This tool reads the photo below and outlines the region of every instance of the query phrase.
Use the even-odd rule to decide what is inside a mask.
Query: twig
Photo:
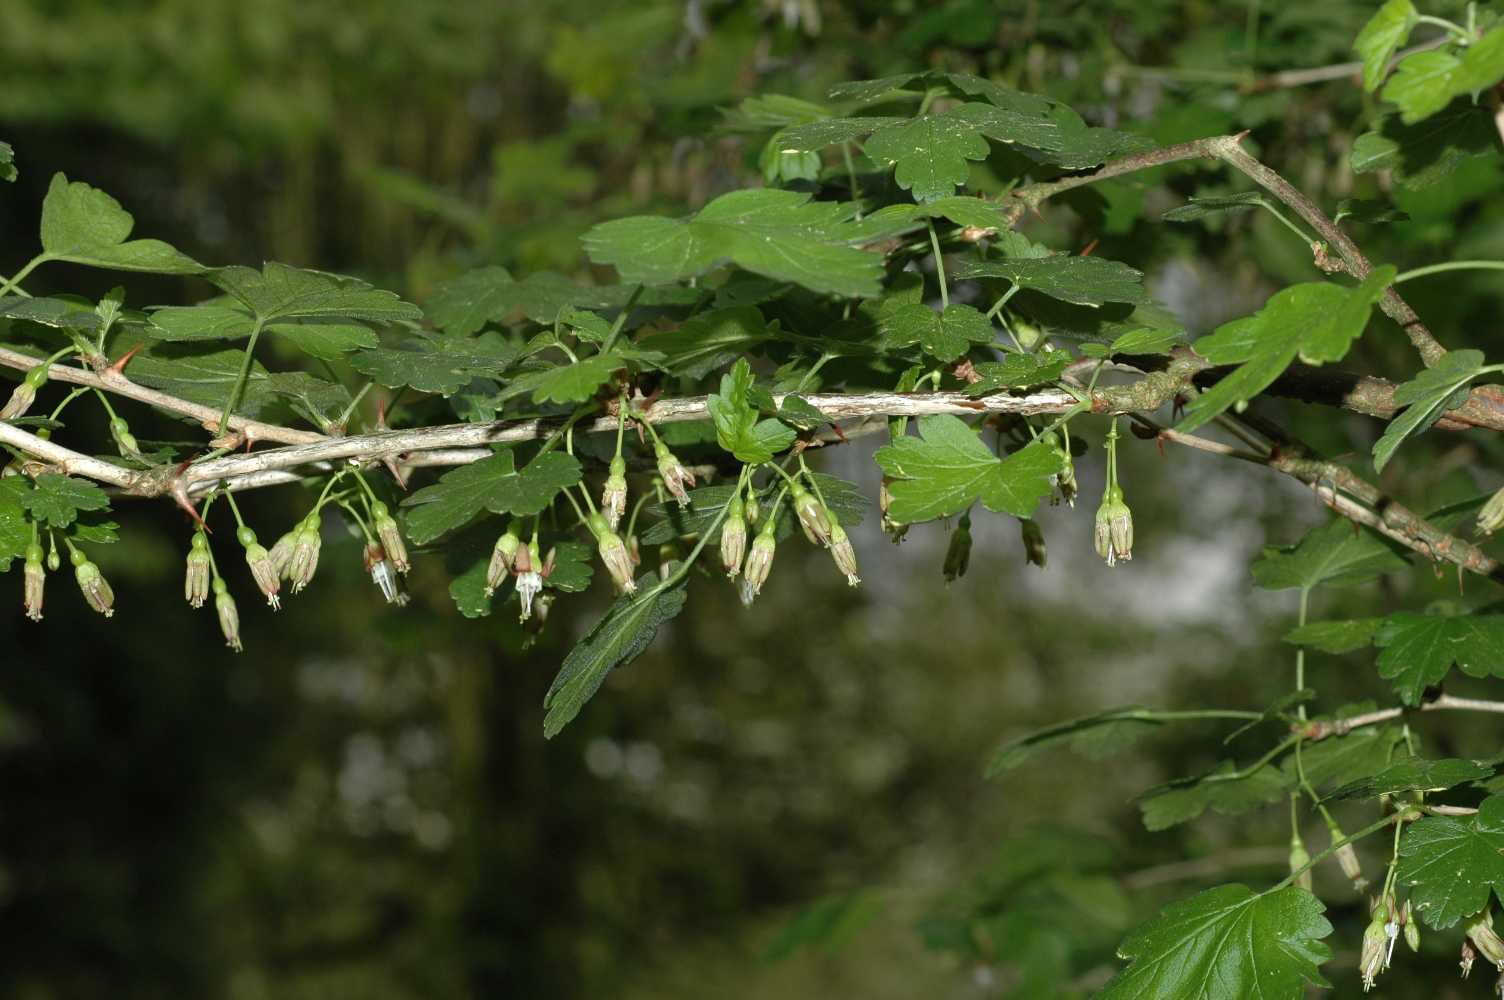
[[[109,368],[97,372],[69,365],[53,364],[48,369],[49,379],[101,389],[169,411],[194,418],[213,433],[219,434],[220,412],[214,408],[194,403],[138,384]],[[287,444],[302,444],[325,440],[325,436],[316,432],[299,430],[233,416],[229,422],[231,429],[245,434],[249,439]],[[0,346],[0,365],[23,370],[36,366],[41,359]]]
[[[1301,733],[1307,740],[1316,741],[1335,735],[1343,735],[1355,729],[1386,722],[1401,717],[1408,711],[1426,712],[1451,710],[1458,711],[1471,711],[1504,714],[1504,702],[1457,697],[1444,693],[1432,700],[1424,703],[1417,709],[1398,707],[1374,711],[1336,720],[1320,720],[1307,723],[1301,727]]]
[[[8,423],[0,422],[0,444],[8,445],[26,454],[36,457],[66,475],[79,475],[100,482],[128,489],[137,481],[138,473],[83,454],[32,434]]]

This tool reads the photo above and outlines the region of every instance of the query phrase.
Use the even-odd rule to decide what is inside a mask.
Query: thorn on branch
[[[130,361],[145,345],[139,342],[114,362],[110,364],[106,370],[112,374],[117,376],[124,377],[124,372],[126,367]]]

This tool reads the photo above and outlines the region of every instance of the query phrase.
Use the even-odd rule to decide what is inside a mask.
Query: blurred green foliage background
[[[125,541],[97,554],[121,595],[121,614],[105,623],[58,585],[43,627],[22,622],[18,578],[0,635],[0,994],[30,1000],[76,998],[764,997],[1077,996],[1106,981],[1121,932],[1202,883],[1157,866],[1207,857],[1203,879],[1273,881],[1284,869],[1284,809],[1145,834],[1131,799],[1150,784],[1215,763],[1222,732],[1201,723],[1096,763],[1058,753],[993,785],[979,779],[989,751],[1005,736],[1111,705],[1262,707],[1287,687],[1292,600],[1250,590],[1246,564],[1264,542],[1288,542],[1325,517],[1307,493],[1255,470],[1129,440],[1123,474],[1140,529],[1136,560],[1108,572],[1091,554],[1089,514],[1101,467],[1082,463],[1084,509],[1044,512],[1049,569],[1026,568],[1011,520],[978,518],[970,575],[942,587],[943,527],[917,528],[895,549],[867,522],[856,535],[868,585],[851,593],[818,553],[786,548],[763,600],[745,612],[725,585],[699,580],[690,609],[554,743],[542,741],[540,700],[564,649],[607,603],[602,589],[557,607],[542,642],[523,653],[506,615],[467,621],[454,612],[441,560],[418,558],[411,607],[389,611],[362,578],[357,540],[329,546],[319,581],[278,616],[243,601],[247,652],[227,654],[210,619],[178,604],[184,524],[165,504],[124,509]],[[681,212],[757,177],[758,142],[719,129],[724,109],[769,90],[818,100],[832,82],[933,66],[979,73],[1071,102],[1089,119],[1170,142],[1248,128],[1259,153],[1324,205],[1348,196],[1391,197],[1412,220],[1358,232],[1371,256],[1407,267],[1447,256],[1504,258],[1504,180],[1498,156],[1469,159],[1445,184],[1389,190],[1346,169],[1347,150],[1377,112],[1350,76],[1308,86],[1271,85],[1277,72],[1342,63],[1372,4],[1352,2],[776,0],[370,0],[357,6],[291,0],[10,0],[0,5],[0,137],[15,145],[22,178],[0,193],[0,271],[31,256],[40,197],[55,169],[114,193],[137,217],[137,228],[212,264],[270,259],[367,276],[420,302],[435,283],[474,264],[580,272],[577,236],[594,221],[633,212]],[[1112,185],[1027,223],[1032,235],[1132,262],[1196,334],[1255,305],[1283,282],[1313,279],[1309,252],[1263,213],[1179,228],[1155,221],[1186,194],[1234,191],[1226,174],[1192,164]],[[1387,474],[1386,485],[1421,510],[1489,487],[1463,470],[1500,462],[1498,441],[1435,433]],[[1486,272],[1416,284],[1411,300],[1446,344],[1500,353],[1501,284]],[[1376,422],[1274,402],[1265,409],[1332,455],[1366,453]],[[1334,872],[1317,871],[1335,923],[1337,996],[1354,996],[1363,904]],[[1316,614],[1380,613],[1456,592],[1422,568],[1380,591],[1341,592]],[[1437,945],[1384,980],[1383,995],[1460,996],[1451,952]],[[1424,730],[1438,753],[1480,753],[1499,743],[1497,725],[1451,717]],[[1368,660],[1318,658],[1323,693],[1383,697]],[[1351,366],[1395,377],[1414,369],[1408,346],[1386,321]],[[43,269],[32,289],[102,293],[115,275]],[[245,500],[252,523],[287,524],[299,508],[295,489]],[[818,899],[826,943],[801,950],[780,929]],[[868,446],[827,455],[826,468],[877,489]],[[168,303],[206,290],[165,281],[140,293]]]

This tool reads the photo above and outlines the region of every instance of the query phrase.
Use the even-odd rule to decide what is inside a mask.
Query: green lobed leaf
[[[520,355],[520,349],[490,331],[475,338],[439,337],[420,332],[397,348],[380,348],[354,353],[349,360],[352,367],[382,385],[392,388],[407,386],[426,392],[451,395],[477,377],[498,376],[507,371]]]
[[[1459,102],[1449,109],[1413,125],[1404,124],[1398,116],[1391,116],[1381,121],[1373,131],[1363,133],[1354,141],[1349,161],[1356,174],[1389,169],[1402,187],[1417,190],[1432,186],[1450,175],[1464,163],[1476,157],[1496,157],[1500,138],[1486,109]]]
[[[883,257],[850,246],[873,238],[874,228],[854,222],[860,207],[852,203],[812,202],[807,194],[775,189],[749,189],[718,196],[688,220],[639,216],[602,223],[589,230],[582,239],[588,254],[595,263],[614,265],[625,281],[656,285],[697,277],[727,262],[774,280],[794,282],[815,292],[846,296],[870,297],[879,294]]]
[[[1322,652],[1333,654],[1342,654],[1372,645],[1374,635],[1383,620],[1379,617],[1349,620],[1319,621],[1295,628],[1284,636],[1284,641],[1298,645],[1308,645]]]
[[[514,452],[507,450],[444,474],[437,483],[417,491],[403,501],[402,506],[407,509],[406,525],[409,536],[415,544],[425,544],[462,525],[483,511],[501,514],[532,515],[543,511],[561,490],[580,482],[581,466],[573,456],[554,451],[539,455],[521,470],[516,469]]]
[[[686,601],[685,587],[679,586],[663,589],[654,587],[620,598],[605,615],[569,653],[545,697],[544,733],[546,738],[553,738],[573,719],[599,688],[611,670],[629,663],[651,642],[662,625],[679,614]]]
[[[43,203],[40,234],[44,254],[51,259],[110,269],[176,274],[198,274],[205,268],[160,240],[127,240],[134,226],[134,219],[113,197],[85,183],[70,181],[60,172],[54,175]]]
[[[552,366],[516,377],[508,388],[508,393],[530,391],[534,402],[578,403],[592,398],[614,373],[625,366],[625,358],[614,352],[609,354],[598,354],[567,364]]]
[[[986,316],[974,307],[962,304],[951,304],[940,313],[923,304],[905,304],[882,313],[880,324],[886,349],[895,349],[919,344],[926,354],[946,363],[955,361],[977,344],[992,343],[996,333]]]
[[[888,126],[874,133],[863,146],[864,152],[872,159],[895,169],[895,180],[900,188],[910,191],[918,202],[925,202],[951,196],[957,187],[965,184],[970,172],[969,161],[983,160],[990,154],[990,148],[985,138],[973,123],[949,113],[925,115],[903,123]]]
[[[1246,774],[1239,774],[1233,761],[1224,759],[1211,772],[1195,777],[1179,779],[1145,792],[1138,800],[1143,822],[1147,830],[1158,831],[1195,819],[1209,809],[1224,815],[1238,815],[1283,798],[1291,786],[1288,777],[1277,768],[1265,766]]]
[[[468,336],[478,331],[488,322],[504,322],[517,312],[536,323],[552,325],[565,308],[592,309],[620,309],[630,299],[634,288],[621,285],[595,286],[579,285],[562,275],[547,271],[536,272],[516,282],[506,268],[489,266],[466,272],[441,286],[428,301],[428,315],[438,327],[453,336]]]
[[[1298,588],[1308,590],[1320,586],[1344,587],[1365,583],[1384,573],[1405,569],[1408,564],[1394,545],[1372,531],[1342,518],[1336,518],[1311,531],[1297,544],[1281,547],[1267,546],[1251,568],[1257,587],[1273,590]]]
[[[1493,796],[1481,802],[1477,814],[1466,817],[1427,817],[1411,824],[1400,839],[1397,881],[1410,887],[1410,898],[1415,911],[1432,929],[1446,929],[1486,908],[1495,894],[1504,901],[1504,796]]]
[[[796,436],[794,431],[775,419],[760,420],[758,411],[749,401],[749,393],[753,386],[753,376],[746,358],[741,358],[721,379],[719,392],[708,397],[707,403],[720,446],[740,461],[751,464],[770,461],[775,454],[791,446]]]
[[[888,127],[906,124],[910,119],[887,116],[829,118],[805,123],[784,129],[775,134],[772,140],[780,151],[794,153],[819,151],[829,146],[851,142],[863,136]]]
[[[1418,21],[1418,14],[1411,0],[1388,0],[1363,27],[1355,40],[1353,47],[1362,60],[1364,90],[1374,92],[1383,80],[1389,63],[1396,51],[1404,44]]]
[[[1302,1000],[1310,986],[1329,987],[1318,967],[1331,958],[1331,950],[1319,940],[1333,932],[1320,900],[1296,886],[1258,894],[1239,883],[1215,887],[1164,908],[1157,916],[1128,935],[1118,947],[1118,954],[1131,962],[1097,994],[1098,1000],[1141,1000],[1152,997],[1201,998],[1205,1000]]]
[[[8,571],[11,560],[23,558],[32,539],[32,528],[26,516],[23,498],[33,489],[30,483],[24,476],[0,477],[0,572]]]
[[[1372,452],[1376,471],[1382,471],[1402,443],[1411,436],[1430,427],[1450,408],[1463,402],[1454,398],[1465,385],[1481,373],[1485,360],[1482,352],[1471,349],[1447,351],[1434,365],[1419,372],[1415,378],[1398,386],[1393,397],[1394,405],[1406,408],[1392,418],[1384,433],[1375,444]]]
[[[1035,354],[1009,353],[999,362],[978,362],[973,367],[981,379],[967,387],[968,396],[981,396],[1004,389],[1023,389],[1052,382],[1058,379],[1073,359],[1068,351],[1045,351]]]
[[[1041,442],[1034,442],[1001,460],[991,452],[968,424],[951,415],[931,415],[919,419],[920,437],[901,436],[875,453],[876,462],[891,478],[889,516],[899,523],[910,523],[958,514],[979,499],[988,509],[1028,518],[1052,488],[1051,479],[1060,469],[1058,456]]]
[[[1454,616],[1400,612],[1387,617],[1374,635],[1374,642],[1382,649],[1377,662],[1380,676],[1393,681],[1394,690],[1408,706],[1419,705],[1426,688],[1442,681],[1454,663],[1467,675],[1480,678],[1490,676],[1504,678],[1504,614],[1463,614]]]
[[[886,206],[871,214],[872,219],[893,221],[944,218],[958,225],[984,230],[996,230],[1000,240],[1026,239],[1008,228],[1008,221],[999,203],[971,196],[948,196],[920,204],[897,204]]]
[[[1409,791],[1439,792],[1469,782],[1487,778],[1494,773],[1494,768],[1470,760],[1454,759],[1431,760],[1415,757],[1399,761],[1372,776],[1345,784],[1325,796],[1326,800],[1369,798]]]
[[[1403,123],[1413,124],[1442,110],[1449,104],[1455,93],[1455,76],[1463,63],[1448,51],[1429,50],[1410,54],[1398,64],[1393,75],[1383,89],[1381,96],[1399,107]]]
[[[1394,267],[1386,265],[1375,269],[1367,278],[1351,289],[1324,282],[1296,284],[1274,294],[1255,315],[1230,322],[1192,344],[1196,352],[1216,364],[1239,364],[1237,368],[1191,402],[1177,430],[1189,431],[1200,427],[1233,405],[1248,401],[1269,386],[1299,356],[1311,365],[1340,360],[1367,324],[1372,308],[1396,275]]]
[[[229,299],[218,300],[187,307],[165,307],[154,311],[145,332],[155,339],[171,342],[189,342],[245,339],[251,335],[256,320],[249,310]],[[379,342],[375,333],[360,323],[321,322],[296,320],[265,324],[264,331],[280,336],[313,357],[330,361],[338,360],[351,350],[375,348]]]
[[[1108,757],[1136,741],[1163,723],[1147,716],[1145,710],[1135,705],[1093,714],[1052,725],[1006,742],[995,751],[984,774],[989,780],[1018,767],[1043,750],[1067,743],[1075,750],[1097,759]]]
[[[969,261],[961,264],[955,273],[957,278],[1003,278],[1021,287],[1035,290],[1056,299],[1081,305],[1098,306],[1108,302],[1141,303],[1149,301],[1142,283],[1143,274],[1123,263],[1092,256],[1053,255],[1040,258],[1012,258],[1001,260]]]
[[[755,306],[746,305],[709,311],[687,320],[676,329],[652,334],[637,341],[640,347],[664,354],[664,367],[672,373],[699,379],[769,339],[770,335],[761,313]]]
[[[297,268],[274,262],[266,262],[260,271],[250,267],[232,266],[206,271],[205,277],[243,305],[264,322],[269,323],[278,320],[325,320],[352,319],[385,324],[412,324],[422,318],[422,311],[391,292],[379,289],[355,278],[319,271]]]
[[[65,528],[75,521],[80,511],[104,510],[109,508],[109,497],[103,490],[89,481],[51,473],[42,473],[35,478],[33,489],[22,495],[20,502],[34,521],[43,522],[54,528]]]
[[[304,371],[270,373],[264,384],[269,393],[300,405],[314,420],[315,424],[323,427],[325,423],[336,421],[342,416],[352,400],[350,393],[343,385],[321,379]]]

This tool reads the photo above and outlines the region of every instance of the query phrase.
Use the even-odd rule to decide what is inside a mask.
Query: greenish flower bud
[[[487,571],[487,580],[485,588],[485,595],[490,598],[514,567],[515,559],[521,545],[520,539],[510,527],[505,533],[499,536],[493,548]]]
[[[256,585],[266,598],[268,605],[275,609],[280,609],[280,575],[267,550],[258,543],[256,533],[247,526],[241,526],[237,531],[237,539],[245,550],[245,558]]]
[[[761,510],[756,491],[749,487],[746,497],[745,510],[746,520],[749,526],[758,525],[761,519]]]
[[[1301,888],[1310,891],[1312,887],[1312,874],[1310,869],[1305,867],[1311,862],[1309,854],[1298,834],[1292,833],[1288,860],[1290,873],[1301,872],[1294,883]]]
[[[207,599],[210,589],[211,562],[207,536],[200,530],[194,534],[186,561],[184,598],[194,608],[201,608]]]
[[[688,506],[689,502],[686,486],[691,487],[695,486],[695,478],[662,442],[658,441],[655,445],[655,453],[658,471],[666,487],[682,508]]]
[[[311,581],[317,570],[321,546],[321,518],[318,512],[312,512],[298,528],[288,566],[288,576],[292,584],[293,593],[300,593]]]
[[[1119,560],[1131,560],[1133,539],[1132,514],[1123,499],[1121,488],[1113,485],[1104,495],[1103,500],[1096,513],[1094,525],[1094,540],[1097,553],[1112,567]]]
[[[761,529],[752,544],[743,568],[743,603],[750,603],[751,599],[758,595],[770,572],[776,549],[776,518],[770,517]]]
[[[965,576],[968,569],[973,542],[971,531],[971,520],[969,514],[963,514],[951,534],[942,567],[944,578],[947,584]]]
[[[609,526],[613,531],[617,528],[625,512],[627,499],[626,464],[621,456],[617,455],[611,461],[601,497],[601,509]]]
[[[81,551],[75,549],[70,552],[70,560],[75,568],[75,577],[81,592],[91,608],[108,618],[114,616],[113,603],[114,597],[112,589],[95,564],[89,560]]]
[[[130,430],[127,421],[123,418],[117,416],[111,419],[109,424],[110,432],[119,452],[124,456],[138,459],[142,457],[138,444]]]
[[[1504,488],[1502,488],[1491,496],[1480,511],[1477,518],[1477,526],[1480,533],[1491,534],[1504,526]]]
[[[1046,567],[1047,557],[1046,542],[1037,521],[1031,518],[1020,519],[1021,538],[1027,563],[1035,565],[1042,569]]]
[[[813,544],[827,547],[830,543],[831,523],[828,511],[818,499],[795,480],[789,484],[791,504],[805,536]]]
[[[604,518],[597,514],[592,517],[600,519],[601,530],[597,531],[597,545],[599,554],[618,591],[627,594],[635,593],[637,586],[634,578],[633,563],[624,541],[605,524]]]
[[[1352,844],[1348,843],[1336,849],[1335,856],[1344,874],[1353,884],[1355,891],[1362,892],[1369,884],[1363,874],[1359,860]],[[1328,820],[1328,829],[1333,842],[1339,842],[1345,839],[1345,833],[1334,821]]]
[[[390,563],[395,570],[404,575],[408,573],[411,567],[407,549],[398,524],[391,515],[385,503],[378,501],[372,503],[371,508],[374,529]]]
[[[58,550],[55,537],[53,537],[48,551],[46,563],[48,571],[53,572],[57,572],[61,567],[61,559]]]
[[[43,611],[45,580],[45,571],[43,565],[43,552],[40,545],[33,543],[28,546],[26,553],[24,571],[23,602],[26,616],[33,621],[42,621]]]
[[[217,617],[228,647],[237,652],[241,652],[243,648],[240,633],[240,626],[236,604],[222,578],[214,578],[213,585]]]
[[[1499,970],[1504,972],[1504,942],[1494,930],[1490,913],[1486,910],[1469,922],[1464,929],[1465,936],[1485,959]]]
[[[728,506],[728,512],[721,529],[720,542],[720,553],[723,566],[729,577],[736,577],[740,571],[746,548],[747,525],[744,516],[745,507],[739,491],[732,496]]]
[[[1363,935],[1360,953],[1359,966],[1364,992],[1370,991],[1385,967],[1385,956],[1389,940],[1385,930],[1385,917],[1382,908],[1375,912]]]
[[[858,586],[860,582],[856,554],[844,529],[832,515],[829,547],[834,561],[839,571],[845,575],[849,586]]]
[[[0,407],[0,420],[8,421],[18,419],[26,414],[35,401],[38,392],[48,379],[48,366],[44,364],[28,369],[21,382],[12,393],[4,407]]]
[[[1420,932],[1418,923],[1413,914],[1410,902],[1407,898],[1402,914],[1402,923],[1405,940],[1407,945],[1413,953],[1418,953],[1420,945]]]

